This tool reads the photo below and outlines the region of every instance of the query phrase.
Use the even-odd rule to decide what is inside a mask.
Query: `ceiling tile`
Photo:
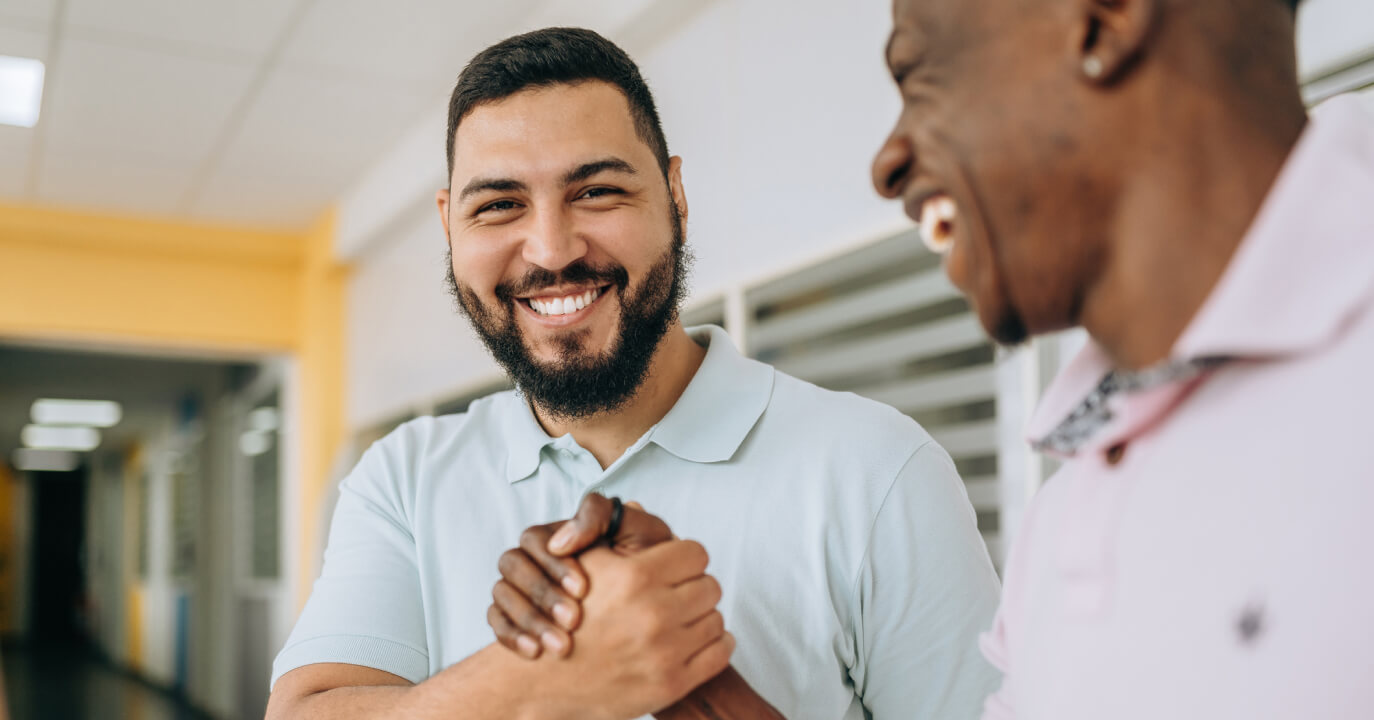
[[[66,22],[73,27],[103,32],[111,42],[134,40],[151,47],[150,41],[172,47],[197,47],[224,50],[258,57],[266,53],[279,38],[299,0],[129,0],[67,0]]]
[[[88,150],[50,146],[42,155],[36,200],[49,205],[122,214],[172,216],[194,172],[192,168],[171,163],[158,163],[150,156],[117,148]]]
[[[9,20],[17,20],[27,26],[45,25],[51,22],[56,4],[56,0],[6,0],[0,7],[0,24],[10,24]]]
[[[436,83],[448,92],[455,77],[473,54],[517,29],[521,20],[542,6],[540,0],[503,0],[499,2],[472,3],[425,0],[393,0],[383,3],[372,0],[319,0],[307,15],[294,41],[285,49],[282,61],[322,66],[411,82],[414,87],[426,88]]]
[[[9,126],[0,126],[0,168],[0,202],[15,204],[28,202],[27,190],[33,133],[32,129]]]
[[[254,69],[249,65],[173,56],[146,50],[105,45],[72,39],[64,43],[54,68],[54,79],[45,109],[48,126],[43,148],[75,148],[84,149],[117,148],[173,159],[192,167],[202,162],[222,133],[227,116],[249,86]]]
[[[307,229],[331,203],[338,193],[334,183],[302,181],[269,174],[239,175],[221,172],[212,176],[188,212],[193,220],[217,223],[229,223],[267,229],[293,231]]]
[[[38,59],[46,64],[48,62],[47,53],[48,37],[46,32],[34,30],[27,30],[19,27],[5,26],[0,22],[0,55]]]
[[[280,70],[269,77],[223,157],[220,169],[236,175],[265,175],[330,181],[340,190],[392,144],[413,123],[420,112],[433,104],[430,98],[377,84],[363,85],[344,75],[332,74],[321,76]]]

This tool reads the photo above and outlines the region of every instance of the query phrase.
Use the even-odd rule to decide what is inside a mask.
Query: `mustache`
[[[591,284],[616,286],[618,291],[624,291],[629,281],[627,272],[623,266],[615,265],[596,267],[584,261],[577,261],[556,272],[536,267],[531,269],[516,281],[499,283],[494,292],[500,300],[507,302],[512,301],[518,296],[530,295],[541,289],[559,285],[576,285]]]

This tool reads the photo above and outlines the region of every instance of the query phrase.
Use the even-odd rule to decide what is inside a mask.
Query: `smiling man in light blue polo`
[[[952,460],[915,422],[884,405],[815,387],[740,355],[719,327],[683,328],[676,317],[685,282],[687,205],[677,157],[669,157],[649,91],[625,53],[590,31],[554,29],[508,39],[478,55],[460,77],[450,108],[450,187],[439,193],[456,299],[520,390],[477,400],[465,414],[409,422],[370,449],[342,486],[321,578],[274,668],[273,714],[283,717],[315,711],[334,717],[447,717],[460,706],[468,717],[635,717],[660,711],[731,663],[733,671],[787,718],[954,718],[974,716],[997,677],[977,654],[976,636],[991,625],[998,583]],[[529,660],[496,644],[487,623],[498,561],[528,527],[570,516],[589,493],[620,496],[652,509],[682,538],[634,554],[595,548],[579,557],[587,581],[564,629],[551,629],[543,639],[553,651]],[[549,600],[506,595],[507,608]],[[537,656],[540,644],[527,637],[517,646]]]

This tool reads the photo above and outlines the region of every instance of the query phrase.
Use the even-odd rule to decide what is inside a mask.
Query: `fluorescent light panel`
[[[38,120],[41,104],[45,67],[40,60],[0,55],[0,124],[30,128],[34,126]]]
[[[79,466],[80,458],[78,454],[69,451],[43,450],[27,448],[21,448],[14,451],[12,458],[14,467],[21,471],[41,471],[64,472],[74,470]]]
[[[100,444],[100,434],[96,429],[86,427],[48,426],[31,424],[24,427],[21,433],[21,441],[25,447],[37,449],[87,451],[95,449]]]
[[[33,423],[40,425],[74,425],[94,427],[110,427],[118,423],[122,417],[122,408],[118,403],[110,401],[51,399],[38,399],[31,407],[31,416]]]

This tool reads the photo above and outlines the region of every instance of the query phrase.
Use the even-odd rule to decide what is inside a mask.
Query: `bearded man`
[[[853,718],[949,718],[971,716],[997,677],[974,647],[996,608],[997,580],[961,482],[948,455],[914,421],[883,405],[815,387],[741,356],[719,327],[683,328],[676,315],[685,285],[687,204],[679,158],[669,155],[649,89],[624,51],[590,31],[554,28],[508,39],[480,53],[463,72],[452,95],[448,133],[450,184],[437,198],[451,256],[451,284],[458,303],[518,389],[476,401],[464,414],[411,421],[372,447],[342,485],[320,580],[275,667],[270,717],[404,718],[633,718],[656,712],[686,718],[723,693],[737,700],[726,717]],[[507,551],[532,527],[573,514],[585,497],[613,506],[601,494],[629,497],[657,510],[662,520],[630,508],[625,526],[654,541],[585,551],[556,594],[523,595],[504,582],[494,592],[517,617],[546,606],[554,621],[502,648],[487,625],[505,617],[490,605],[499,562],[515,568],[523,551]],[[701,685],[689,705],[670,706]]]

